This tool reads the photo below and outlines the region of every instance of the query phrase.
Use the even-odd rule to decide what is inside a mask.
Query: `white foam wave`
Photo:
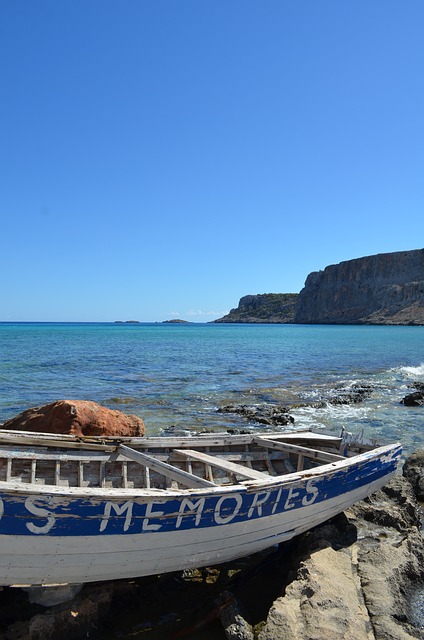
[[[424,377],[424,363],[419,364],[421,365],[415,367],[411,366],[407,366],[399,367],[398,371],[402,374],[411,377],[415,377],[419,376]]]
[[[334,405],[328,404],[319,408],[313,407],[299,407],[289,412],[295,419],[295,423],[298,427],[307,428],[321,428],[338,431],[343,426],[350,429],[358,430],[364,421],[373,415],[373,411],[371,407],[356,404],[350,405]]]

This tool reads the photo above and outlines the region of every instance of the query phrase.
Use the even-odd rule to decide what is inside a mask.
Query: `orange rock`
[[[143,436],[145,431],[143,420],[135,415],[128,415],[116,410],[111,410],[101,406],[95,402],[79,400],[61,400],[50,404],[26,410],[3,424],[3,429],[62,434],[70,434],[78,436]]]

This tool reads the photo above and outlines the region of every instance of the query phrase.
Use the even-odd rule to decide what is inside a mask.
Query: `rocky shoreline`
[[[412,605],[424,590],[424,539],[421,532],[421,511],[415,492],[424,490],[424,450],[410,456],[404,467],[404,475],[398,475],[384,488],[321,526],[269,551],[225,565],[180,573],[133,580],[86,585],[73,601],[48,608],[29,603],[27,594],[21,589],[4,588],[0,595],[0,640],[66,640],[87,638],[125,638],[139,634],[148,640],[177,638],[247,640],[353,640],[405,640],[424,638],[424,627],[417,608]]]
[[[339,384],[330,393],[312,402],[308,402],[284,405],[272,402],[263,402],[252,404],[234,403],[217,407],[217,413],[225,413],[239,416],[245,420],[248,428],[256,428],[259,424],[274,427],[295,424],[295,419],[289,412],[302,407],[322,408],[328,405],[348,405],[361,403],[371,396],[375,388],[370,384],[356,383]],[[424,405],[424,383],[417,381],[410,383],[409,387],[412,391],[404,396],[399,402],[404,406],[417,407]]]

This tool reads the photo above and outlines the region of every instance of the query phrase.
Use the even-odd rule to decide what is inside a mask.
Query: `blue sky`
[[[308,274],[334,263],[371,254],[424,247],[424,3],[420,0],[257,0],[2,0],[0,7],[0,184],[1,252],[0,321],[161,321],[176,317],[205,322],[224,315],[245,294],[300,291]]]

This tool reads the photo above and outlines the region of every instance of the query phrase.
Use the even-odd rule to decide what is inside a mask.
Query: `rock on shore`
[[[143,436],[145,429],[143,420],[135,415],[128,415],[116,410],[111,410],[92,401],[74,400],[61,400],[41,407],[31,408],[19,414],[2,425],[2,429],[61,434],[71,434],[77,436]]]
[[[416,496],[420,502],[424,502],[424,449],[419,449],[410,456],[406,461],[403,469],[403,473],[412,486]]]
[[[397,476],[387,487],[351,508],[345,513],[302,537],[298,543],[299,555],[293,566],[293,577],[285,591],[272,605],[265,624],[259,635],[259,640],[380,640],[410,640],[424,637],[414,621],[414,614],[410,606],[411,592],[422,585],[424,580],[424,542],[420,531],[419,510],[411,485],[404,477]]]

